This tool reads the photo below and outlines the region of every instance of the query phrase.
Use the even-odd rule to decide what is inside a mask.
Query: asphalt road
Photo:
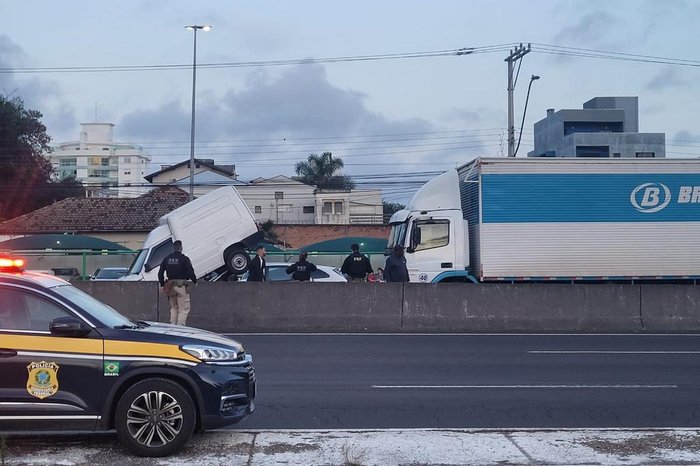
[[[258,385],[257,412],[233,428],[252,429],[461,428],[495,428],[700,427],[700,335],[297,335],[235,335],[254,356]]]

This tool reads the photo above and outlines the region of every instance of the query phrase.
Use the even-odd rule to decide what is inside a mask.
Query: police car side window
[[[55,304],[43,298],[22,290],[0,287],[0,329],[9,330],[38,331],[45,332],[49,331],[50,322],[55,318],[68,316],[66,312]]]
[[[329,274],[326,273],[318,269],[311,273],[312,278],[317,279],[322,279],[329,278]]]

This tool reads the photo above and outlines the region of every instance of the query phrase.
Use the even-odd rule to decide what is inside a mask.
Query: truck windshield
[[[140,273],[145,261],[148,254],[148,249],[143,249],[139,251],[139,252],[131,266],[128,273],[131,274],[138,274]]]
[[[406,234],[408,227],[408,219],[405,222],[397,224],[393,224],[389,237],[386,251],[390,254],[393,249],[395,245],[399,245],[403,246],[405,242]]]

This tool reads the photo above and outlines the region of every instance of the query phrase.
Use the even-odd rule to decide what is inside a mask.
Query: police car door
[[[93,429],[100,416],[102,391],[103,349],[102,337],[73,313],[49,296],[37,290],[9,284],[0,284],[0,430],[25,430],[55,428],[84,429]]]

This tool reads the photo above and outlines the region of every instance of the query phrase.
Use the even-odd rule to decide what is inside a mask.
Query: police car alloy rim
[[[139,395],[131,404],[127,413],[127,427],[130,435],[140,444],[150,447],[161,447],[173,441],[181,431],[183,424],[183,416],[182,409],[177,400],[167,393],[158,391],[152,391]]]

